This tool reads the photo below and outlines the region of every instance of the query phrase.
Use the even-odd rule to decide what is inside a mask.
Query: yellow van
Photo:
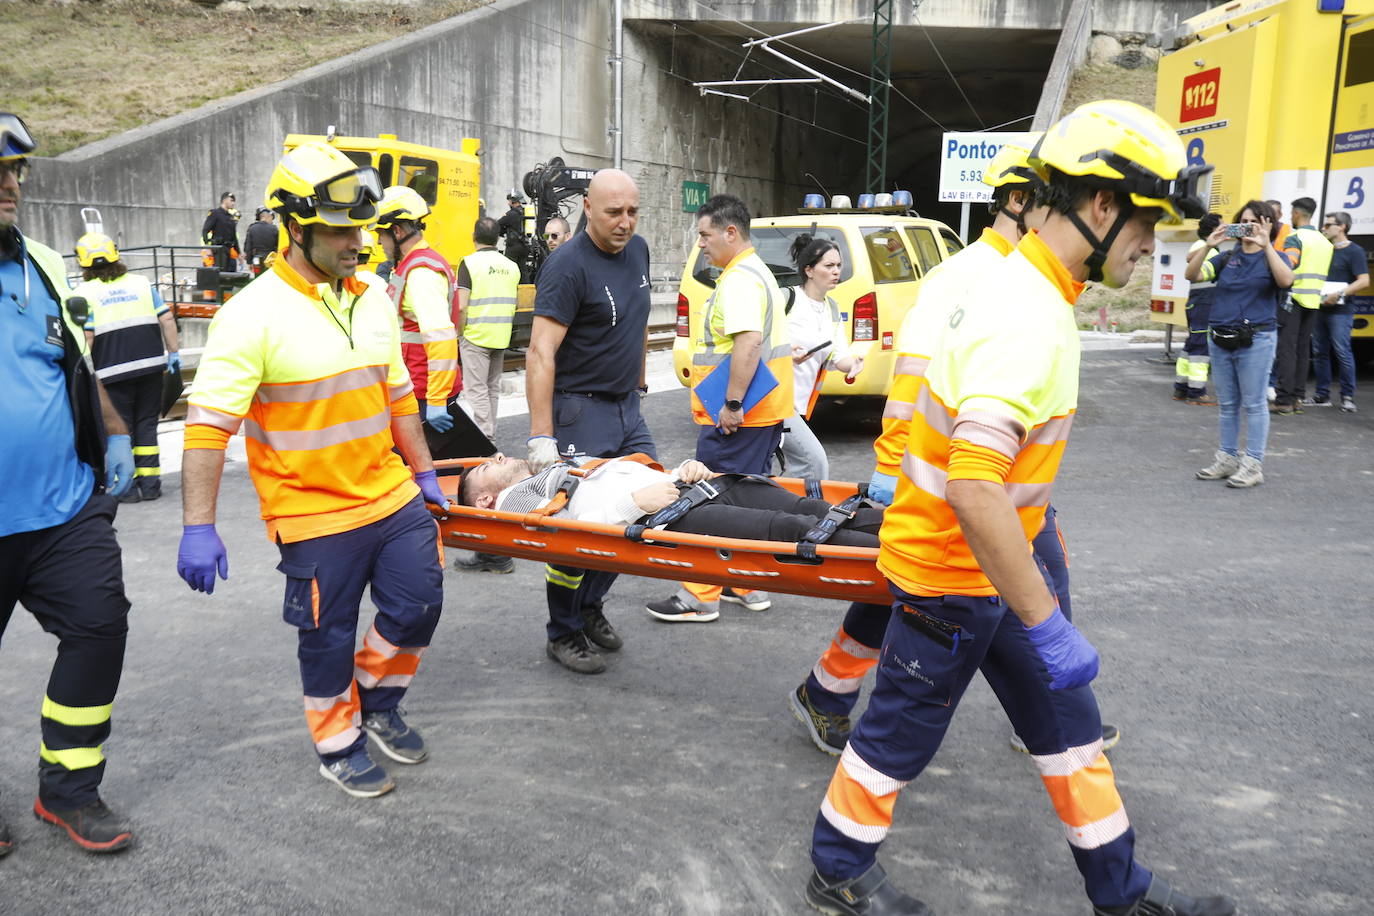
[[[931,269],[964,247],[954,230],[936,220],[873,209],[802,212],[797,215],[755,218],[751,222],[751,239],[760,258],[770,267],[780,287],[796,286],[802,283],[788,254],[793,241],[803,233],[830,239],[837,245],[842,259],[841,281],[830,294],[838,304],[849,340],[835,341],[837,348],[853,342],[869,344],[862,372],[849,384],[841,373],[828,373],[820,395],[836,397],[870,396],[885,397],[889,391],[895,357],[894,339],[901,322],[914,301],[917,283]],[[690,383],[691,341],[702,334],[702,312],[720,269],[711,266],[703,252],[694,246],[687,259],[679,289],[674,348],[674,372],[684,387]]]
[[[360,166],[372,166],[378,170],[383,186],[401,185],[415,189],[430,206],[433,214],[426,220],[425,239],[455,267],[460,259],[475,249],[472,237],[473,226],[480,213],[480,140],[462,137],[459,150],[449,150],[401,141],[393,134],[380,134],[374,138],[290,134],[284,140],[284,152],[310,141],[329,142]]]

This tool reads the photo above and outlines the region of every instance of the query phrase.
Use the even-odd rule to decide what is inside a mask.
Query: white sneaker
[[[1234,488],[1246,488],[1255,486],[1263,483],[1264,479],[1261,467],[1261,462],[1248,455],[1242,458],[1240,462],[1240,468],[1227,479],[1227,486]]]
[[[1353,399],[1354,398],[1344,396],[1341,398],[1340,407],[1341,411],[1354,413],[1358,410]]]
[[[1242,461],[1238,458],[1218,449],[1215,453],[1213,463],[1209,466],[1196,472],[1195,477],[1202,480],[1215,480],[1228,478],[1240,470]]]
[[[1269,402],[1274,402],[1276,399],[1276,391],[1274,387],[1270,386],[1266,390],[1266,397]]]

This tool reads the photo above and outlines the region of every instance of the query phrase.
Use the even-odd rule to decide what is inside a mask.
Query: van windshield
[[[753,226],[751,230],[751,240],[759,257],[768,265],[780,287],[797,286],[803,281],[798,275],[789,253],[792,243],[799,235],[807,234],[833,241],[839,250],[841,258],[841,283],[853,276],[853,266],[849,248],[842,230],[836,227],[818,227],[814,230],[809,226]],[[698,250],[691,273],[696,280],[712,287],[721,270],[709,264],[704,251]]]

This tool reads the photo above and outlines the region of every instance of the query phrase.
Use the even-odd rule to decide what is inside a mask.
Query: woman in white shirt
[[[835,342],[844,340],[847,334],[836,303],[828,294],[840,282],[841,256],[838,247],[828,239],[802,234],[792,244],[790,252],[803,283],[794,289],[788,312],[788,327],[794,366],[795,415],[784,422],[784,434],[781,447],[785,463],[784,476],[822,480],[829,477],[828,461],[824,448],[805,421],[810,415],[826,371],[833,368],[853,379],[862,369],[862,357],[850,354],[836,356]]]

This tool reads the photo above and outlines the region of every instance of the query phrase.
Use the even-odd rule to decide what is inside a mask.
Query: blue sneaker
[[[422,737],[405,722],[399,709],[394,709],[363,714],[362,728],[369,733],[388,757],[402,764],[419,764],[427,758],[427,751]]]
[[[365,748],[346,757],[329,763],[321,763],[320,774],[328,780],[336,784],[351,796],[362,798],[378,797],[391,791],[396,787],[394,781],[380,766],[373,762]]]

